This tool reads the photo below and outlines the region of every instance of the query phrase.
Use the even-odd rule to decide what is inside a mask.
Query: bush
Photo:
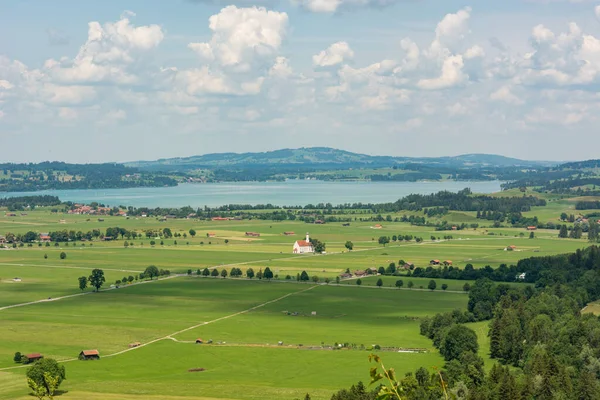
[[[67,258],[67,256],[65,252],[61,252],[60,255],[60,259],[63,260]]]

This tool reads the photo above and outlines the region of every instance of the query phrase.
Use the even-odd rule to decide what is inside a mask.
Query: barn
[[[100,351],[93,349],[95,350],[84,350],[79,353],[79,359],[82,360],[96,360],[100,359],[99,352]]]

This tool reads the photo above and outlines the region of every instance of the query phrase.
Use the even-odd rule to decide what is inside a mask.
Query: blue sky
[[[65,0],[7,0],[0,3],[0,161],[62,160],[76,162],[120,161],[185,156],[215,152],[263,151],[287,147],[328,146],[372,154],[430,156],[485,152],[524,158],[562,160],[599,158],[600,86],[600,2],[589,0],[507,0],[503,1],[407,0],[241,0],[234,2],[187,0],[107,0],[100,2]]]

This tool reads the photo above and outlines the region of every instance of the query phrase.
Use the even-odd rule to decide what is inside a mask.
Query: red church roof
[[[312,243],[308,242],[304,240],[298,240],[296,243],[301,247],[312,247]]]

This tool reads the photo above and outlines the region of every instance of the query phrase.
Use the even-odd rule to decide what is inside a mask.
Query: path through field
[[[203,322],[152,340],[136,347],[130,348],[117,352],[111,354],[103,355],[104,358],[117,356],[128,352],[133,351],[152,344],[164,340],[176,340],[171,337],[199,327],[215,323],[238,316],[279,301],[291,296],[306,292],[319,286],[318,284],[295,292],[289,293],[280,297],[265,302],[250,308],[212,320]],[[9,370],[27,367],[29,365],[21,365],[12,367],[0,368],[0,371],[4,371]],[[60,360],[56,361],[63,363],[77,361],[79,358],[70,358],[72,359]],[[21,304],[23,305],[34,304],[48,300],[42,300],[35,302]],[[83,295],[87,293],[81,293],[81,294],[66,296],[61,298]],[[9,306],[4,308],[16,307],[14,306]],[[181,276],[182,275],[177,275],[173,277]]]

